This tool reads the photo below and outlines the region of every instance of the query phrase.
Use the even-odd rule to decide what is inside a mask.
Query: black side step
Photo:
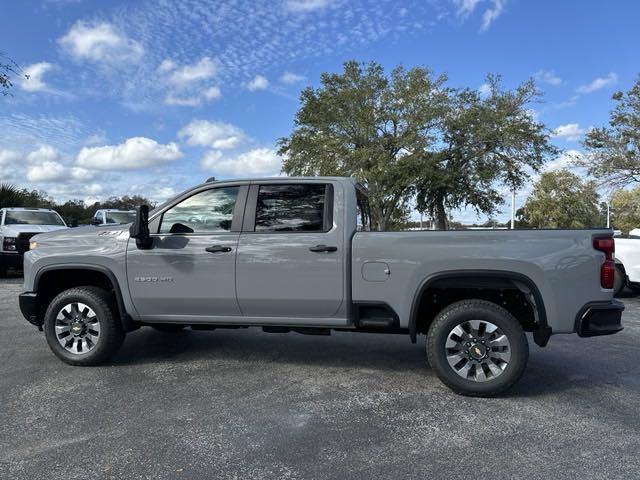
[[[327,328],[301,327],[295,327],[273,326],[263,326],[262,329],[264,332],[271,333],[286,333],[293,332],[308,335],[316,335],[327,336],[331,335],[331,330]]]
[[[365,318],[359,319],[358,324],[359,328],[363,328],[384,329],[391,329],[394,325],[394,319],[387,317],[373,317],[371,318]]]

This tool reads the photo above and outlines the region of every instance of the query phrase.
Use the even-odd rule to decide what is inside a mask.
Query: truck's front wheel
[[[526,366],[528,358],[528,343],[521,325],[508,311],[493,303],[482,300],[465,300],[450,305],[442,310],[436,317],[430,327],[427,338],[427,353],[429,362],[440,379],[456,393],[473,396],[491,396],[496,395],[510,388],[521,376]]]
[[[74,288],[61,292],[50,303],[45,314],[44,329],[47,342],[53,353],[65,362],[72,365],[94,365],[104,362],[117,352],[124,339],[124,332],[120,323],[119,317],[107,292],[100,288],[88,286]]]

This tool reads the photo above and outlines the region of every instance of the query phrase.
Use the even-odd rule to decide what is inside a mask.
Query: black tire
[[[186,326],[187,325],[171,324],[155,324],[150,326],[159,332],[168,333],[175,333],[183,331]]]
[[[456,393],[469,396],[488,397],[497,395],[505,391],[518,381],[525,369],[527,364],[529,353],[527,338],[518,320],[505,309],[493,303],[482,300],[464,300],[450,305],[442,310],[433,321],[429,329],[427,337],[427,354],[429,363],[441,381]],[[511,358],[504,369],[494,378],[481,382],[461,377],[447,361],[447,350],[445,346],[448,336],[456,326],[463,324],[471,320],[479,320],[491,323],[498,327],[508,339]]]
[[[626,273],[624,269],[620,264],[616,264],[615,268],[614,285],[614,297],[619,297],[623,292],[625,288],[627,281]]]
[[[640,283],[629,283],[628,286],[634,293],[640,293]]]
[[[44,326],[45,337],[49,346],[55,355],[69,365],[85,366],[95,365],[105,362],[115,354],[121,346],[125,336],[117,310],[110,294],[101,288],[89,286],[73,288],[62,292],[51,301],[45,313]],[[72,353],[65,349],[57,339],[55,329],[56,317],[65,306],[79,301],[94,310],[100,329],[98,339],[94,347],[85,353]]]

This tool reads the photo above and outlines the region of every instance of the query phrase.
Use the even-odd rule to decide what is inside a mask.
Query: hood
[[[124,235],[129,236],[129,225],[116,225],[114,226],[98,227],[90,226],[60,229],[46,233],[39,234],[32,239],[41,243],[66,241],[77,242],[86,239],[91,239],[100,238],[104,239],[113,238],[118,238]]]
[[[4,236],[11,237],[15,237],[22,233],[38,233],[51,232],[59,230],[67,230],[68,227],[56,225],[34,225],[18,224],[16,225],[6,225],[1,228],[0,233]]]

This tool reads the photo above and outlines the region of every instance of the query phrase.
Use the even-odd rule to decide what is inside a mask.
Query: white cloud
[[[465,17],[471,14],[475,9],[477,5],[484,0],[453,0],[453,1],[457,8],[456,15],[460,17]]]
[[[583,158],[584,154],[580,151],[571,149],[564,152],[558,157],[550,162],[546,163],[542,169],[543,172],[548,172],[555,171],[567,168],[571,168],[576,160]],[[538,177],[536,176],[531,183],[533,183]]]
[[[556,128],[553,132],[553,136],[557,138],[561,138],[567,141],[576,141],[580,139],[589,129],[584,128],[580,128],[579,123],[568,123],[570,124],[561,125]]]
[[[507,0],[488,0],[493,5],[485,10],[482,16],[482,22],[480,30],[482,32],[486,31],[491,25],[503,12],[507,2]],[[473,13],[479,5],[485,2],[486,0],[452,0],[456,8],[456,16],[465,19]]]
[[[186,139],[186,144],[194,146],[205,146],[217,149],[231,149],[237,147],[241,142],[245,140],[246,136],[242,130],[233,125],[221,122],[212,122],[205,120],[193,120],[178,132],[178,137],[182,139]]]
[[[225,156],[221,151],[212,151],[207,153],[201,161],[201,167],[216,174],[234,176],[253,176],[278,175],[281,169],[282,160],[273,149],[265,148],[256,148],[235,156]]]
[[[184,86],[190,83],[208,79],[214,76],[217,72],[217,67],[216,62],[209,57],[203,57],[201,60],[194,64],[188,65],[175,69],[169,78],[170,83],[176,86]],[[171,61],[164,60],[160,67],[171,67],[175,68],[175,66]],[[164,62],[171,62],[170,65]]]
[[[21,155],[14,151],[6,149],[0,149],[0,165],[6,165],[11,163],[16,162],[21,159]]]
[[[605,77],[600,77],[596,78],[591,82],[582,86],[578,87],[576,91],[581,94],[586,94],[591,93],[603,88],[616,84],[618,80],[618,76],[615,72],[611,72]]]
[[[195,107],[201,105],[202,101],[201,97],[195,96],[190,96],[182,97],[170,92],[165,98],[164,103],[167,105],[174,106]]]
[[[49,145],[41,145],[38,149],[33,151],[29,153],[26,157],[28,163],[37,164],[41,164],[47,162],[56,162],[60,159],[61,155],[56,149]]]
[[[104,191],[104,187],[100,184],[96,183],[91,183],[93,184],[86,185],[83,189],[84,193],[91,195],[97,195],[103,192]]]
[[[73,167],[69,169],[69,174],[71,178],[80,181],[84,181],[92,179],[96,175],[93,171],[80,167]]]
[[[323,9],[330,5],[331,0],[286,0],[285,7],[286,10],[291,12],[298,13],[302,13],[314,11]]]
[[[507,0],[493,0],[493,7],[488,9],[483,13],[482,22],[481,26],[480,31],[486,31],[497,18],[503,13],[505,5]]]
[[[261,75],[256,75],[247,85],[247,89],[251,91],[264,90],[270,85],[268,79]]]
[[[27,170],[27,179],[34,182],[46,182],[60,179],[65,177],[66,171],[65,166],[56,161],[45,160],[41,163],[29,166]]]
[[[562,84],[562,79],[558,76],[557,76],[553,70],[540,70],[534,74],[534,78],[539,81],[549,84],[553,86],[558,86]]]
[[[478,92],[479,92],[481,96],[485,97],[490,95],[491,91],[491,87],[490,86],[488,83],[484,83],[478,88]]]
[[[159,144],[154,140],[144,137],[134,137],[128,139],[123,143],[119,145],[96,147],[84,147],[79,153],[76,160],[76,165],[83,168],[102,170],[131,170],[151,167],[167,163],[182,158],[182,153],[174,142],[165,145]]]
[[[202,92],[202,96],[207,100],[212,101],[220,98],[221,96],[221,92],[220,88],[216,86],[213,86],[206,89]]]
[[[207,88],[206,88],[200,92],[196,92],[192,95],[182,95],[175,92],[169,92],[165,98],[164,102],[166,105],[175,106],[196,107],[202,105],[203,102],[212,102],[222,97],[220,88],[216,86],[212,86]]]
[[[29,92],[45,91],[48,88],[46,83],[44,82],[43,77],[45,73],[53,68],[53,64],[46,62],[39,62],[25,67],[23,71],[24,75],[21,79],[19,84],[22,89]]]
[[[164,59],[161,63],[158,68],[158,72],[168,72],[175,69],[177,66],[176,64],[173,60],[169,59]]]
[[[83,21],[78,21],[71,28],[67,34],[58,39],[58,43],[77,60],[88,60],[98,62],[112,63],[138,60],[144,52],[142,45],[126,36],[113,25],[107,22],[95,23],[90,23]]]
[[[305,80],[307,78],[306,77],[296,74],[292,72],[287,71],[285,72],[284,72],[280,78],[280,82],[287,84],[294,84]]]

